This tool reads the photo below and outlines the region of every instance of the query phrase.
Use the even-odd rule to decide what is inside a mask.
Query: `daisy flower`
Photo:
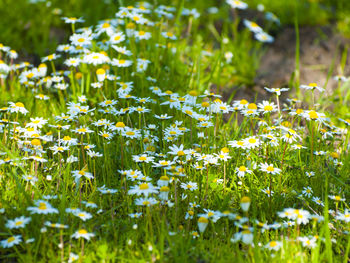
[[[56,58],[60,58],[61,56],[54,53],[52,54],[51,54],[43,58],[42,57],[42,62],[48,61],[52,61],[58,59]]]
[[[269,249],[270,250],[278,251],[283,245],[283,243],[279,241],[270,241],[269,243],[264,246],[264,247]]]
[[[35,95],[35,98],[42,100],[49,100],[50,98],[50,97],[43,94],[37,94],[39,95]]]
[[[164,186],[168,186],[170,181],[169,177],[165,175],[163,175],[163,177],[162,175],[158,181],[157,180],[157,185],[160,187]]]
[[[316,89],[321,92],[325,91],[324,90],[324,89],[320,87],[315,83],[310,83],[307,85],[300,85],[300,88],[308,90],[310,90],[314,91]]]
[[[342,196],[336,195],[329,195],[328,197],[333,200],[337,202],[341,201],[345,201],[347,199],[340,197]]]
[[[234,140],[235,141],[230,141],[229,140],[228,145],[235,148],[243,149],[247,148],[247,146],[244,141],[245,140],[240,141]]]
[[[176,162],[164,160],[160,160],[157,162],[153,162],[153,167],[165,168],[170,166],[174,164]]]
[[[279,174],[281,171],[281,169],[274,167],[273,164],[261,163],[260,166],[260,171],[267,172],[265,173],[272,174]]]
[[[117,32],[119,33],[112,34],[110,37],[109,43],[110,42],[112,44],[118,44],[124,41],[125,40],[125,36],[123,32]]]
[[[86,230],[85,229],[81,229],[77,231],[70,237],[77,239],[82,238],[83,238],[87,240],[91,240],[89,239],[95,236],[95,234],[94,233],[90,233]]]
[[[248,228],[234,234],[233,238],[232,238],[229,240],[233,243],[239,242],[237,241],[242,241],[244,244],[249,245],[253,244],[254,235],[253,234],[253,228]]]
[[[41,117],[38,117],[34,118],[30,118],[31,122],[26,124],[26,127],[31,127],[35,129],[41,129],[48,121]]]
[[[264,87],[264,89],[271,93],[274,93],[278,96],[282,95],[281,94],[281,92],[287,91],[290,89],[288,88],[280,88],[282,89],[278,88],[270,88]]]
[[[315,176],[315,172],[311,171],[309,172],[305,172],[305,175],[310,178],[314,176]]]
[[[244,177],[246,173],[250,174],[253,172],[250,170],[245,166],[239,166],[241,167],[236,167],[235,170],[238,176],[240,177]]]
[[[226,0],[226,3],[229,4],[232,8],[243,9],[247,9],[248,7],[248,6],[245,2],[238,0]]]
[[[53,151],[53,154],[62,153],[65,151],[69,150],[69,147],[67,146],[58,146],[54,145],[56,146],[50,147],[48,148]]]
[[[311,197],[313,193],[313,192],[312,188],[308,186],[309,187],[304,187],[302,193],[303,195],[307,197]]]
[[[248,29],[254,33],[258,33],[263,32],[263,29],[257,24],[255,22],[244,19],[243,24],[244,22],[244,24]]]
[[[115,30],[113,26],[110,23],[110,21],[105,21],[101,23],[96,26],[96,30],[95,31],[97,35],[99,35],[103,33],[105,33],[109,36],[113,34]]]
[[[58,223],[51,223],[50,221],[46,221],[45,223],[45,227],[46,226],[53,228],[62,229],[66,229],[70,226],[62,224]]]
[[[112,139],[114,134],[106,131],[101,131],[97,134],[103,137],[105,139],[110,140]]]
[[[231,157],[231,155],[230,157],[228,152],[221,151],[219,154],[215,154],[215,155],[218,159],[219,160],[226,162],[227,161],[232,158]]]
[[[92,215],[90,213],[82,211],[80,211],[73,213],[73,214],[78,217],[84,221],[85,221],[92,218]]]
[[[311,238],[311,239],[307,237],[298,237],[298,240],[302,242],[302,246],[304,247],[311,248],[315,248],[317,245],[316,241],[318,240],[314,237]]]
[[[176,40],[177,38],[173,33],[169,32],[162,32],[161,35],[165,38],[173,40]]]
[[[325,114],[323,113],[319,113],[313,110],[310,110],[306,111],[301,115],[305,118],[310,121],[313,120],[315,120],[319,122],[324,122],[327,118]]]
[[[117,59],[114,58],[111,62],[111,65],[119,67],[127,67],[131,66],[133,62],[131,60]]]
[[[147,40],[151,38],[151,34],[150,32],[146,32],[146,31],[141,30],[139,31],[135,31],[134,34],[135,38],[141,40]]]
[[[73,145],[77,145],[78,143],[78,139],[74,138],[72,138],[69,136],[64,136],[63,138],[58,140],[60,144],[61,142],[64,145],[72,146]]]
[[[203,216],[201,217],[199,217],[198,222],[198,228],[201,234],[202,233],[205,231],[205,230],[209,222],[208,218],[207,218]]]
[[[344,213],[338,212],[335,218],[335,219],[343,221],[346,223],[350,223],[350,210],[346,209],[345,209]]]
[[[251,136],[251,137],[246,138],[243,140],[243,144],[246,148],[251,149],[253,149],[259,146],[261,143],[260,139],[256,138],[255,136]]]
[[[147,197],[148,197],[149,194],[157,194],[158,192],[157,188],[155,187],[150,183],[141,183],[141,184],[133,186],[131,188],[128,192],[128,194],[133,195],[133,194],[137,194],[138,196],[142,194]]]
[[[92,133],[93,131],[94,130],[90,130],[88,127],[84,126],[80,126],[80,127],[75,129],[75,130],[72,131],[79,134],[83,134],[81,135],[88,133]]]
[[[332,78],[335,79],[333,80],[346,82],[350,79],[342,75],[337,75]]]
[[[118,192],[118,190],[116,189],[109,189],[105,187],[107,186],[103,185],[102,187],[98,187],[97,190],[103,194],[114,194]]]
[[[163,114],[159,115],[155,114],[154,117],[161,120],[164,120],[173,118],[173,116],[168,116],[167,114]]]
[[[12,114],[13,112],[17,113],[19,112],[25,115],[25,113],[26,115],[29,111],[25,109],[24,104],[20,102],[15,103],[11,102],[9,102],[10,107],[9,110]]]
[[[81,33],[83,34],[74,34],[70,36],[69,40],[70,40],[72,45],[80,47],[87,47],[91,46],[92,42],[92,36],[89,35],[85,33]]]
[[[310,213],[308,211],[300,209],[294,209],[292,217],[292,219],[296,220],[296,222],[298,225],[303,224],[307,224],[309,222],[310,218]]]
[[[147,198],[139,198],[135,199],[135,205],[140,206],[151,206],[156,204],[159,202],[154,198],[149,198],[145,197]]]
[[[313,196],[312,201],[318,205],[323,206],[324,206],[324,204],[319,197],[314,197]]]
[[[132,54],[132,52],[126,49],[128,48],[124,47],[121,47],[114,45],[112,45],[112,49],[113,47],[117,52],[127,56],[131,56]]]
[[[32,218],[28,217],[20,216],[22,217],[18,217],[12,220],[8,220],[5,225],[7,228],[12,229],[24,228],[31,220],[31,219]]]
[[[73,177],[75,178],[75,182],[78,184],[80,180],[81,177],[84,177],[88,179],[93,179],[94,177],[92,173],[88,172],[87,172],[84,170],[73,170],[75,171],[71,171]]]
[[[162,200],[168,200],[168,197],[170,189],[168,186],[162,186],[161,188],[160,186],[159,193],[159,198]]]
[[[264,189],[262,189],[260,190],[264,193],[269,197],[273,195],[275,193],[268,188]]]
[[[265,43],[272,43],[274,40],[274,38],[270,35],[265,32],[261,31],[263,32],[258,32],[254,34],[254,37],[259,41]]]
[[[69,67],[78,67],[80,65],[81,61],[79,58],[67,58],[69,59],[65,60],[64,64],[68,66]]]
[[[79,255],[75,254],[71,252],[69,255],[68,263],[71,263],[78,260],[79,259]]]
[[[154,161],[154,157],[150,156],[145,155],[147,154],[143,154],[141,155],[133,155],[133,157],[132,157],[135,162],[143,162],[147,163],[152,162]]]
[[[186,183],[181,183],[181,185],[180,185],[182,189],[187,190],[193,191],[198,189],[197,184],[198,183],[192,182],[188,182]]]
[[[82,201],[83,204],[88,208],[97,208],[98,207],[94,202],[88,201]]]
[[[258,104],[259,111],[265,114],[268,113],[275,112],[277,111],[277,107],[273,102],[263,101],[263,102]]]
[[[179,157],[186,155],[183,144],[182,144],[179,146],[175,145],[169,146],[169,150],[168,154],[175,155]]]
[[[83,61],[88,64],[91,64],[95,66],[108,63],[110,62],[110,58],[104,53],[103,52],[99,53],[93,52],[89,54],[88,54],[83,57]]]
[[[58,213],[58,210],[55,208],[51,206],[51,204],[46,201],[40,200],[36,200],[35,203],[36,206],[32,207],[28,207],[27,210],[31,212],[31,214],[45,214]]]
[[[125,127],[123,131],[122,129],[122,136],[125,137],[132,139],[136,138],[137,139],[141,137],[141,133],[140,130],[134,129],[127,127]]]
[[[15,245],[17,245],[22,242],[22,236],[20,235],[15,235],[13,236],[12,236],[4,240],[1,240],[0,242],[0,246],[4,248],[9,248]]]
[[[63,17],[60,19],[64,20],[65,23],[70,24],[80,23],[84,23],[85,21],[82,17],[78,18],[74,17]]]

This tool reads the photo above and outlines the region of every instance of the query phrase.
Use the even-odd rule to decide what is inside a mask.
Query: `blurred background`
[[[69,25],[65,25],[60,17],[64,16],[83,17],[86,21],[83,26],[88,26],[96,24],[101,19],[113,18],[117,10],[120,5],[131,5],[137,1],[107,0],[52,0],[48,1],[44,0],[0,0],[0,15],[1,19],[0,28],[0,42],[18,51],[21,55],[26,56],[31,54],[42,56],[53,51],[58,43],[66,42],[70,29]],[[265,10],[273,13],[280,19],[282,26],[294,25],[296,15],[298,19],[299,26],[322,25],[331,24],[333,29],[338,31],[345,37],[350,37],[350,0],[297,0],[293,1],[271,0],[247,0],[250,9],[259,8],[262,4]],[[188,1],[178,0],[164,1],[158,0],[148,1],[152,4],[162,4],[176,6],[183,4],[187,8],[196,8],[201,15],[200,20],[200,24],[205,25],[210,21],[215,20],[216,25],[220,25],[220,21],[227,19],[229,10],[228,5],[222,0],[194,0]],[[207,14],[210,7],[214,7],[218,8],[217,13],[208,20]]]

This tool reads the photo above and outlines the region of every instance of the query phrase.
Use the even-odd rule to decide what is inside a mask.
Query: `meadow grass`
[[[225,85],[251,85],[265,47],[274,39],[267,32],[274,22],[278,24],[276,17],[266,21],[266,27],[240,18],[240,12],[248,7],[241,1],[227,1],[225,9],[205,11],[208,27],[201,28],[203,17],[196,9],[187,9],[185,0],[173,7],[141,3],[117,9],[115,18],[102,20],[90,28],[80,27],[84,19],[68,17],[62,18],[72,31],[67,45],[60,45],[55,52],[42,58],[40,65],[14,62],[14,52],[6,46],[0,45],[1,62],[0,181],[0,259],[4,262],[286,262],[347,262],[350,248],[349,235],[350,220],[349,203],[349,120],[346,109],[330,111],[323,87],[314,83],[300,83],[297,77],[289,88],[277,87],[265,88],[269,95],[264,101],[257,101],[253,98],[232,96],[225,102],[220,94]],[[348,79],[342,75],[348,54],[344,50],[340,75],[330,74],[329,80],[339,83],[334,99],[340,99],[348,106]],[[210,22],[219,12],[224,17],[221,31]],[[297,98],[281,96],[288,93],[292,96],[297,89],[305,91]],[[216,38],[209,40],[208,31]]]

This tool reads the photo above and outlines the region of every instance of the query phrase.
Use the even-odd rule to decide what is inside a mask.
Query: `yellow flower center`
[[[38,210],[46,210],[47,208],[47,207],[46,203],[42,203],[44,202],[40,203],[38,208],[40,209]]]
[[[141,190],[145,190],[149,189],[149,187],[147,183],[144,183],[140,185],[139,188]]]
[[[7,239],[7,243],[10,243],[14,241],[15,239],[15,237],[11,237]]]
[[[272,172],[274,171],[274,167],[272,166],[268,166],[266,169],[267,171]]]
[[[119,128],[124,128],[125,126],[126,125],[122,122],[117,122],[115,126]]]
[[[271,241],[270,243],[270,247],[276,247],[277,246],[277,242],[275,241]]]
[[[250,203],[251,201],[251,199],[249,197],[245,196],[243,198],[242,196],[241,203]]]
[[[15,103],[15,106],[18,107],[19,107],[23,108],[24,106],[24,104],[20,102]]]
[[[248,105],[248,109],[255,110],[257,109],[257,105],[255,103],[251,103]]]
[[[104,75],[105,74],[105,70],[103,68],[99,68],[98,70],[97,68],[96,74],[99,75]]]
[[[166,186],[162,186],[160,189],[161,192],[167,192],[171,189],[170,188]]]
[[[309,112],[309,117],[312,119],[317,119],[318,117],[318,116],[317,112],[316,112],[312,110],[312,111]]]
[[[182,151],[178,151],[177,155],[180,156],[182,156],[186,154]]]
[[[264,108],[265,111],[272,111],[273,109],[274,108],[270,105],[266,105]]]
[[[41,144],[40,140],[38,139],[34,139],[31,141],[31,145],[36,146],[40,146]]]
[[[81,230],[78,230],[78,233],[81,235],[87,234],[88,233],[87,230],[83,229],[79,229]]]
[[[23,224],[23,221],[18,221],[14,224],[17,226],[19,226]]]
[[[256,139],[252,138],[251,138],[247,141],[252,144],[256,143]]]
[[[240,166],[239,169],[240,172],[244,172],[248,169],[244,166]]]
[[[208,219],[204,217],[200,217],[198,220],[199,223],[208,223]]]

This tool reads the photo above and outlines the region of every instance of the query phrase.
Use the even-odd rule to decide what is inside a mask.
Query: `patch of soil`
[[[332,76],[340,73],[340,62],[342,53],[346,45],[350,44],[350,40],[345,38],[334,32],[331,26],[325,26],[321,27],[304,27],[300,28],[300,84],[308,84],[314,82],[323,87],[326,82],[328,72],[331,67],[334,59],[334,69]],[[273,87],[287,86],[291,76],[295,69],[295,61],[296,37],[294,27],[286,27],[277,35],[274,43],[269,46],[267,52],[262,58],[260,66],[257,73],[256,86],[263,88],[264,86]],[[330,94],[337,84],[335,80],[330,80],[327,85],[325,93]],[[345,73],[346,77],[350,72],[349,67],[345,67]]]

